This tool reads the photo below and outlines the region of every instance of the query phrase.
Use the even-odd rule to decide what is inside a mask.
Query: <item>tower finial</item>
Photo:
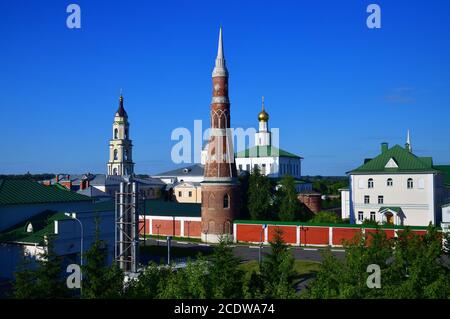
[[[264,111],[264,96],[262,96],[262,111]]]
[[[213,77],[220,76],[228,76],[228,72],[226,66],[224,55],[223,40],[222,30],[222,26],[221,26],[219,31],[219,35],[218,46],[217,55],[213,72]]]
[[[412,152],[412,149],[410,137],[410,131],[408,128],[407,133],[407,137],[405,147],[409,152]]]

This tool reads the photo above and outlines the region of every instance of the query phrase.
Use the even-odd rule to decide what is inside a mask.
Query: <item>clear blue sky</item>
[[[218,27],[223,24],[225,53],[230,74],[230,93],[233,126],[256,127],[261,95],[265,96],[271,126],[280,128],[281,148],[304,157],[303,174],[341,175],[360,164],[364,158],[377,155],[382,141],[403,145],[407,128],[411,130],[413,148],[418,155],[433,156],[435,163],[450,163],[450,1],[373,0],[255,1],[107,1],[95,0],[47,1],[1,0],[0,5],[0,104],[3,136],[1,140],[0,173],[89,172],[105,173],[112,120],[117,107],[119,90],[123,87],[126,107],[131,124],[130,133],[134,143],[134,157],[137,172],[151,174],[173,168],[169,153],[174,143],[169,137],[175,127],[193,128],[194,119],[208,120],[211,91],[211,74],[217,48]],[[382,29],[370,31],[366,26],[366,6],[377,2],[382,8]],[[66,5],[77,2],[81,7],[82,29],[75,30],[66,28]]]

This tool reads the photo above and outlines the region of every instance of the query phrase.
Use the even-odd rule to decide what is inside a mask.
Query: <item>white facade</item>
[[[345,191],[341,191],[343,202],[342,218],[351,218],[350,203],[351,205],[356,223],[361,223],[366,219],[371,219],[380,222],[388,222],[389,217],[394,219],[390,221],[397,225],[425,226],[431,223],[436,224],[438,215],[436,204],[437,200],[435,192],[437,178],[435,174],[406,174],[382,174],[350,175],[351,192]],[[391,207],[387,209],[381,210],[386,207]]]
[[[274,178],[279,178],[285,175],[290,175],[297,179],[301,177],[301,157],[283,151],[277,148],[272,146],[271,135],[268,124],[269,118],[269,114],[265,111],[264,104],[264,96],[262,99],[262,111],[258,114],[259,130],[255,135],[254,144],[255,146],[243,152],[239,152],[235,158],[236,166],[239,172],[245,171],[250,172],[256,167],[258,167],[262,175]]]
[[[252,171],[255,166],[257,166],[262,174],[267,176],[276,178],[281,177],[288,174],[296,178],[301,178],[301,158],[281,157],[274,156],[272,157],[236,157],[236,164],[238,171]]]

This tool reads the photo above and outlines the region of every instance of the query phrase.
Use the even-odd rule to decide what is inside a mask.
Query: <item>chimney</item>
[[[385,153],[388,149],[388,143],[384,142],[382,143],[381,144],[381,153]]]

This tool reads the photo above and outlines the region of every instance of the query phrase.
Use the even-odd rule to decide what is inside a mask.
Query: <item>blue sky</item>
[[[0,107],[4,137],[1,141],[0,173],[83,172],[105,173],[113,115],[117,108],[119,89],[123,88],[126,109],[131,123],[130,133],[134,143],[134,157],[137,173],[154,174],[174,167],[169,153],[175,142],[170,139],[173,128],[181,127],[193,129],[194,120],[202,119],[207,126],[211,91],[211,74],[217,48],[218,27],[223,24],[225,53],[230,74],[230,93],[233,127],[256,127],[262,94],[266,99],[266,108],[270,115],[270,126],[280,128],[280,147],[303,156],[303,174],[342,175],[379,151],[381,141],[404,145],[407,128],[411,130],[413,149],[417,155],[433,156],[435,163],[450,163],[450,40],[450,1],[373,0],[257,1],[108,1],[96,0],[46,1],[2,0],[0,26]],[[370,31],[366,25],[366,6],[371,3],[380,4],[382,11],[382,29]],[[81,30],[66,28],[66,6],[75,2],[81,6]]]

